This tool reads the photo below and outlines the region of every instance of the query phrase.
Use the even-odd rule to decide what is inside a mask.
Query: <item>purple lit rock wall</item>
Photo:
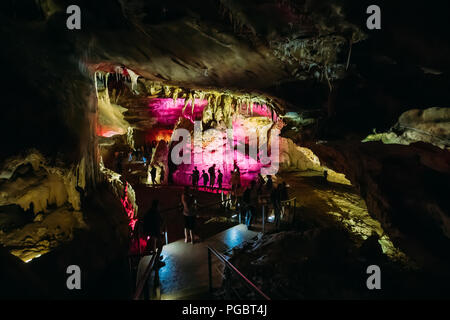
[[[202,132],[202,147],[197,149],[193,149],[194,139],[193,133],[191,139],[192,145],[189,149],[191,156],[191,163],[179,165],[173,175],[174,183],[180,185],[192,185],[191,173],[196,165],[201,175],[203,169],[207,173],[209,167],[216,163],[216,188],[217,186],[218,169],[223,173],[223,187],[231,188],[231,172],[236,160],[241,172],[241,183],[245,186],[258,176],[263,165],[260,161],[249,156],[249,141],[248,137],[257,128],[264,131],[264,136],[272,123],[272,113],[267,106],[254,104],[252,108],[243,105],[238,109],[238,113],[233,116],[232,127],[233,125],[234,148],[227,142],[225,129],[212,129]],[[208,104],[207,100],[195,99],[194,112],[192,112],[191,102],[188,103],[183,114],[184,99],[157,98],[149,101],[149,112],[151,117],[156,119],[156,126],[149,131],[148,136],[154,136],[156,132],[163,129],[174,128],[180,117],[184,117],[193,123],[202,119],[203,111]],[[245,155],[236,149],[237,144],[247,144]],[[257,148],[257,143],[253,140],[252,147]],[[200,177],[199,185],[203,185],[203,181]],[[195,164],[194,159],[201,159]],[[273,115],[276,121],[276,115]]]
[[[182,115],[182,111],[184,106],[184,99],[176,99],[176,100],[169,98],[158,98],[149,100],[149,109],[150,117],[157,119],[158,126],[162,126],[169,127],[173,128],[180,116],[182,116],[193,121],[196,119],[201,119],[203,113],[203,109],[208,105],[208,101],[204,99],[203,100],[195,99],[194,110],[192,114],[192,108],[191,101],[189,101],[183,114]]]

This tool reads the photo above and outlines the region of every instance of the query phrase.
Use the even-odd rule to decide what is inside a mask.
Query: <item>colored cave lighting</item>
[[[106,137],[108,138],[111,137],[115,135],[119,135],[124,134],[124,132],[115,130],[112,128],[110,128],[98,125],[97,128],[96,132],[97,136]]]
[[[231,188],[231,178],[234,165],[226,162],[221,158],[216,160],[213,152],[206,156],[204,155],[202,163],[197,165],[191,164],[183,164],[179,165],[173,175],[173,177],[175,184],[184,185],[192,185],[192,179],[191,175],[195,165],[202,175],[202,170],[208,173],[208,168],[214,164],[216,164],[216,180],[218,175],[217,170],[221,171],[223,175],[223,182],[222,186],[225,188]],[[248,186],[252,180],[256,179],[261,171],[261,169],[264,165],[260,162],[253,159],[248,156],[236,151],[228,150],[226,152],[233,152],[233,159],[235,159],[241,173],[241,184],[244,186]],[[200,177],[199,186],[203,186],[203,181]],[[218,186],[216,181],[215,188]]]
[[[170,142],[173,131],[174,130],[168,129],[155,129],[148,132],[146,133],[145,140],[146,143],[150,143],[153,141],[158,141],[163,140],[167,142]]]
[[[158,125],[163,126],[169,126],[173,127],[177,122],[180,116],[183,116],[188,119],[192,122],[196,119],[201,119],[203,112],[204,108],[208,105],[208,101],[205,99],[195,99],[194,112],[192,112],[192,103],[190,100],[187,105],[184,113],[182,113],[184,106],[185,100],[183,99],[160,98],[156,98],[149,101],[149,109],[150,117],[156,118]]]
[[[265,117],[271,119],[272,119],[272,113],[270,109],[270,108],[266,106],[268,105],[252,104],[252,106],[248,108],[245,104],[244,104],[240,106],[239,111],[240,114],[248,116],[256,116]],[[277,117],[276,113],[273,113],[273,122],[277,121],[278,117]]]
[[[222,186],[226,188],[231,188],[231,172],[234,168],[234,161],[239,166],[241,174],[241,184],[245,186],[249,185],[251,181],[256,179],[264,166],[258,158],[253,158],[249,156],[248,145],[244,153],[227,144],[226,140],[218,139],[214,141],[207,139],[202,142],[202,149],[201,162],[196,164],[184,164],[179,165],[173,175],[175,184],[188,185],[192,184],[192,172],[196,165],[201,175],[203,170],[208,173],[208,168],[214,164],[216,165],[216,173],[219,169],[223,175],[223,181]],[[244,143],[249,144],[248,138],[250,135],[249,131],[254,129],[254,122],[247,122],[247,118],[238,118],[233,121],[233,133],[235,145]],[[203,181],[201,178],[198,185],[203,187]],[[261,156],[260,149],[257,156]],[[192,148],[188,151],[192,152]],[[260,130],[263,130],[262,125]]]
[[[192,122],[197,119],[201,119],[204,109],[208,104],[208,100],[204,99],[195,99],[194,110],[192,114],[192,101],[189,101],[186,106],[184,113],[182,113],[184,106],[185,100],[180,98],[175,100],[171,98],[155,98],[149,100],[149,112],[151,117],[157,119],[158,125],[165,126],[172,126],[177,123],[180,116],[182,116],[188,119]],[[250,107],[243,104],[238,108],[238,112],[243,115],[250,116],[259,116],[266,117],[270,119],[272,118],[272,113],[269,107],[265,105],[253,104]],[[273,115],[273,121],[278,120],[275,112]]]
[[[123,206],[125,210],[130,221],[129,224],[129,225],[133,231],[134,230],[137,219],[135,218],[135,214],[133,206],[133,205],[130,200],[129,202],[128,195],[128,182],[126,182],[125,187],[124,194],[124,198],[122,199],[120,199]]]
[[[244,154],[236,150],[230,150],[220,144],[204,142],[203,145],[204,152],[201,164],[180,164],[172,176],[175,184],[184,185],[192,185],[192,179],[191,175],[195,165],[201,173],[204,169],[206,173],[212,164],[216,164],[216,171],[221,170],[223,177],[222,187],[227,188],[231,188],[231,172],[233,169],[233,162],[227,164],[217,150],[226,149],[225,153],[232,154],[233,161],[234,159],[241,170],[241,184],[245,186],[250,184],[252,180],[256,179],[261,170],[264,165],[257,159],[250,158],[248,154]],[[159,98],[152,98],[148,100],[148,113],[150,118],[153,119],[156,125],[146,132],[145,139],[147,143],[161,140],[170,141],[174,128],[181,117],[188,119],[193,123],[202,119],[204,109],[208,106],[208,100],[204,99],[195,99],[194,108],[192,110],[192,101],[188,101],[185,107],[185,99]],[[268,106],[255,103],[251,105],[242,104],[237,108],[233,105],[232,107],[240,116],[233,118],[232,126],[234,137],[238,143],[248,143],[245,137],[249,136],[248,132],[257,126],[258,128],[277,121],[277,117]],[[203,185],[202,179],[200,179],[199,186]]]

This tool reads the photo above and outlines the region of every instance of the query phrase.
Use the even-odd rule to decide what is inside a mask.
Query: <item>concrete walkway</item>
[[[207,252],[207,246],[213,247],[218,251],[222,253],[256,236],[257,232],[247,230],[246,225],[240,224],[224,231],[202,242],[193,244],[185,243],[183,239],[164,246],[162,253],[166,265],[160,269],[161,297],[162,300],[193,299],[208,299],[208,290],[209,282]],[[213,287],[219,287],[221,284],[221,277],[222,265],[214,255],[212,256]]]

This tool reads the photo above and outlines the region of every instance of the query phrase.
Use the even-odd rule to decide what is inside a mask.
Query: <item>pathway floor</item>
[[[256,236],[257,232],[253,231],[249,231],[245,225],[239,224],[199,243],[192,244],[184,242],[184,239],[165,245],[162,252],[164,261],[166,265],[160,269],[161,297],[162,300],[197,299],[207,298],[209,283],[207,246],[213,247],[218,251],[223,253],[244,242]],[[212,260],[213,264],[213,287],[219,287],[221,283],[221,277],[220,272],[222,268],[217,258],[213,256]]]

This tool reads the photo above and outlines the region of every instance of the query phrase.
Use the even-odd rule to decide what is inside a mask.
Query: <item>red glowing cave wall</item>
[[[163,129],[155,128],[145,133],[145,143],[149,144],[153,142],[151,141],[156,141],[165,140],[166,142],[170,142],[173,131],[174,130],[168,129]]]

